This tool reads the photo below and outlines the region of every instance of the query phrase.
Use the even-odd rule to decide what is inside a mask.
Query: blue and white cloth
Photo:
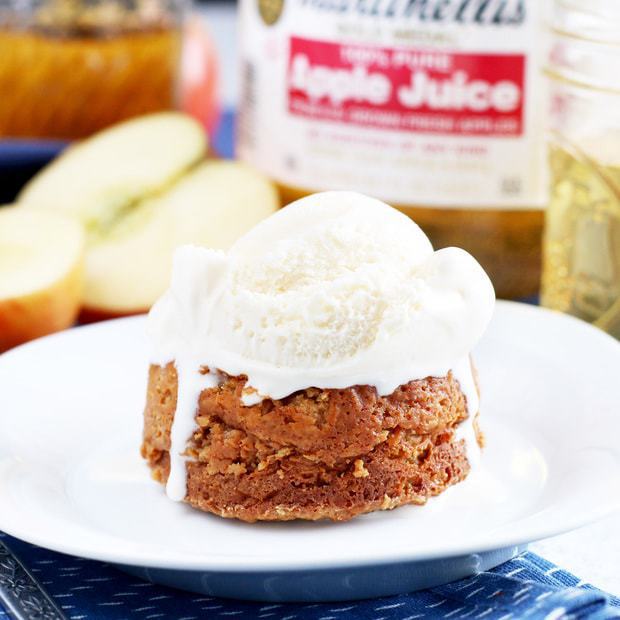
[[[580,582],[578,578],[534,554],[527,552],[493,570],[443,586],[419,592],[386,598],[346,603],[302,604],[274,604],[213,598],[176,590],[136,579],[107,564],[60,554],[31,545],[0,534],[3,539],[42,583],[70,620],[228,620],[232,618],[242,620],[396,620],[433,619],[540,620],[605,620],[620,617],[620,599]],[[0,607],[0,620],[8,620],[8,616]]]

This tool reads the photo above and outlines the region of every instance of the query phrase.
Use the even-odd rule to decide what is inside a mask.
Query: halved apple
[[[71,148],[35,177],[20,194],[18,203],[33,209],[54,211],[70,216],[84,224],[87,231],[87,244],[82,319],[90,320],[147,311],[167,286],[173,249],[184,243],[202,244],[215,248],[225,248],[260,220],[274,212],[279,206],[276,190],[266,178],[244,164],[204,159],[206,144],[204,129],[190,117],[177,113],[160,113],[132,120],[106,130]]]
[[[110,226],[138,201],[162,191],[205,156],[207,145],[205,132],[197,121],[186,115],[174,112],[163,112],[148,115],[120,123],[70,147],[32,179],[24,188],[18,198],[19,203],[52,209],[80,220],[89,232]]]
[[[274,186],[261,175],[245,164],[227,161],[209,160],[197,167],[161,196],[143,203],[92,243],[87,254],[84,305],[91,317],[123,314],[147,310],[168,286],[173,250],[181,244],[205,245],[215,249],[226,249],[240,236],[261,220],[278,209],[278,198]]]
[[[81,225],[76,221],[54,214],[11,206],[0,208],[0,352],[27,341],[71,326],[79,311],[82,289],[84,234]]]

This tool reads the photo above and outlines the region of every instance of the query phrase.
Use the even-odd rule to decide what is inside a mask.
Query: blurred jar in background
[[[454,245],[468,249],[487,270],[500,297],[525,297],[539,292],[542,225],[547,187],[544,132],[545,94],[543,72],[543,3],[539,0],[240,0],[242,81],[238,146],[239,155],[278,182],[284,204],[314,190],[353,189],[383,199],[412,217],[427,232],[436,248]]]
[[[181,54],[181,26],[186,0],[0,0],[0,137],[41,137],[63,139],[80,138],[120,120],[145,113],[177,107],[179,98],[179,77]]]
[[[594,324],[620,338],[620,3],[616,0],[556,0],[552,20],[552,37],[549,69],[551,105],[549,151],[552,190],[544,238],[544,262],[541,301],[545,306],[573,314]]]

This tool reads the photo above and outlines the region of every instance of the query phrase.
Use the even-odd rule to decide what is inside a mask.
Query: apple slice
[[[186,115],[174,112],[163,112],[132,119],[109,128],[69,148],[28,183],[19,195],[19,203],[58,211],[81,221],[89,232],[104,229],[110,225],[137,201],[153,195],[165,188],[201,159],[206,151],[206,137],[203,129],[197,121]]]
[[[205,245],[215,249],[226,249],[240,236],[261,220],[277,210],[279,204],[276,189],[265,177],[242,163],[209,159],[181,179],[165,193],[136,207],[114,226],[94,239],[87,253],[84,304],[87,317],[113,316],[147,310],[168,287],[172,256],[175,248],[183,244]]]
[[[82,288],[84,236],[82,227],[78,222],[50,213],[13,207],[1,207],[0,212],[0,352],[27,341],[71,326],[79,310]]]

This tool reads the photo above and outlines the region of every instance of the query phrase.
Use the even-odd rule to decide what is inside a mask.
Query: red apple
[[[215,130],[220,113],[219,96],[218,61],[215,46],[205,23],[200,17],[196,16],[189,20],[185,28],[181,75],[181,109],[200,121],[210,134]]]

